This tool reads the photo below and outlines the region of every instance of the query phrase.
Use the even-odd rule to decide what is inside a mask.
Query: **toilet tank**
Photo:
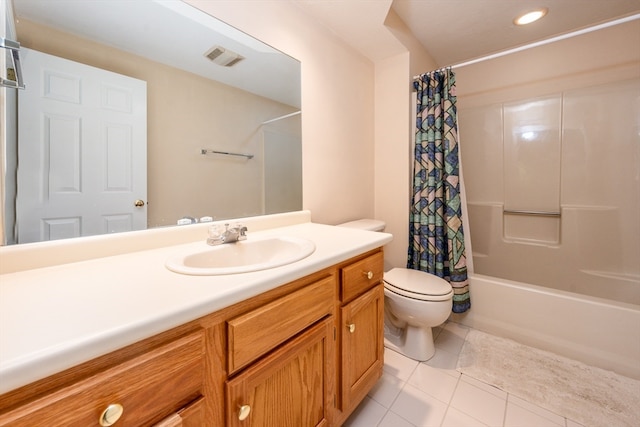
[[[371,231],[376,231],[380,232],[383,231],[386,225],[384,221],[372,219],[361,219],[339,224],[337,226],[343,227],[354,228]]]

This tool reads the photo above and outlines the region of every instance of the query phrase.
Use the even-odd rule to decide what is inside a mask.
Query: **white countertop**
[[[171,272],[163,264],[169,256],[187,247],[206,247],[204,234],[201,241],[10,273],[0,275],[0,394],[11,390],[203,316],[388,243],[393,239],[390,234],[324,225],[309,222],[248,233],[248,237],[273,235],[305,238],[314,241],[317,249],[309,256],[295,263],[267,270],[226,276],[190,276]]]

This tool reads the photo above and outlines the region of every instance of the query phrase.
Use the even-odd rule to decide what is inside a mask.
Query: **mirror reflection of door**
[[[16,207],[17,213],[17,243],[24,243],[135,230],[146,228],[146,193],[147,189],[146,164],[146,82],[32,50],[23,48],[21,52],[24,78],[28,86],[18,94],[18,162]]]

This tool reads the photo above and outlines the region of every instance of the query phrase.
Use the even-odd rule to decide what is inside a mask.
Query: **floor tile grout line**
[[[465,412],[461,409],[456,407],[449,404],[449,407],[451,407],[456,410],[462,413],[466,416],[482,424],[483,425],[488,425],[485,422],[466,412]],[[456,386],[456,391],[460,382],[465,382],[463,381],[462,380],[462,375],[461,375]],[[474,387],[482,391],[482,389],[480,389],[472,384],[468,383],[467,383],[469,386]],[[504,414],[503,416],[502,427],[504,427],[505,420],[504,419]],[[453,400],[453,395],[455,395],[455,390],[452,396],[451,400]],[[505,401],[505,412],[506,410],[506,399]],[[444,418],[443,421],[444,423]]]
[[[404,382],[399,392],[395,397],[393,402],[390,406],[387,412],[391,412],[397,416],[398,416],[409,423],[409,424],[414,425],[402,415],[392,411],[392,407],[393,405],[397,400],[404,389],[409,384],[408,380]]]
[[[391,412],[395,414],[396,415],[400,416],[400,415],[392,411],[391,409],[394,404],[400,395],[400,394],[404,388],[404,386],[409,382],[407,381],[401,380],[402,382],[402,387],[400,387],[400,390],[398,394],[397,394],[389,405],[389,408],[385,407],[386,410],[384,415],[380,421],[377,425],[381,425],[380,424],[384,419],[389,412]],[[374,397],[369,396],[370,400],[371,399],[382,406],[384,406],[382,403],[373,398]],[[398,379],[400,378],[396,377],[394,377]]]
[[[447,407],[445,411],[444,415],[440,424],[441,427],[443,425],[452,406],[451,405],[453,398],[457,390],[460,383],[461,374],[457,379],[456,384],[447,404]]]
[[[557,423],[550,418],[546,416],[533,411],[526,407],[522,405],[515,402],[511,402],[509,398],[512,396],[525,402],[531,405],[562,418],[563,422],[563,425],[557,424],[560,427],[568,427],[568,418],[562,415],[552,411],[548,409],[533,403],[529,402],[525,399],[512,393],[507,393],[507,404],[511,404],[529,412],[533,413],[555,424]]]

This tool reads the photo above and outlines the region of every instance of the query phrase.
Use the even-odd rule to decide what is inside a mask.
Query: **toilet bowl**
[[[431,274],[421,271],[403,268],[394,268],[384,274],[385,316],[385,346],[397,351],[414,360],[423,361],[429,360],[435,353],[432,328],[440,325],[445,322],[451,313],[453,292],[451,285],[443,279]]]
[[[403,268],[394,268],[384,274],[385,316],[385,346],[417,361],[425,361],[430,359],[435,353],[432,328],[440,325],[446,321],[452,310],[453,289],[447,281],[434,275],[421,271]],[[373,231],[383,231],[385,226],[384,222],[376,220],[364,219],[341,224],[340,226],[363,229]]]

